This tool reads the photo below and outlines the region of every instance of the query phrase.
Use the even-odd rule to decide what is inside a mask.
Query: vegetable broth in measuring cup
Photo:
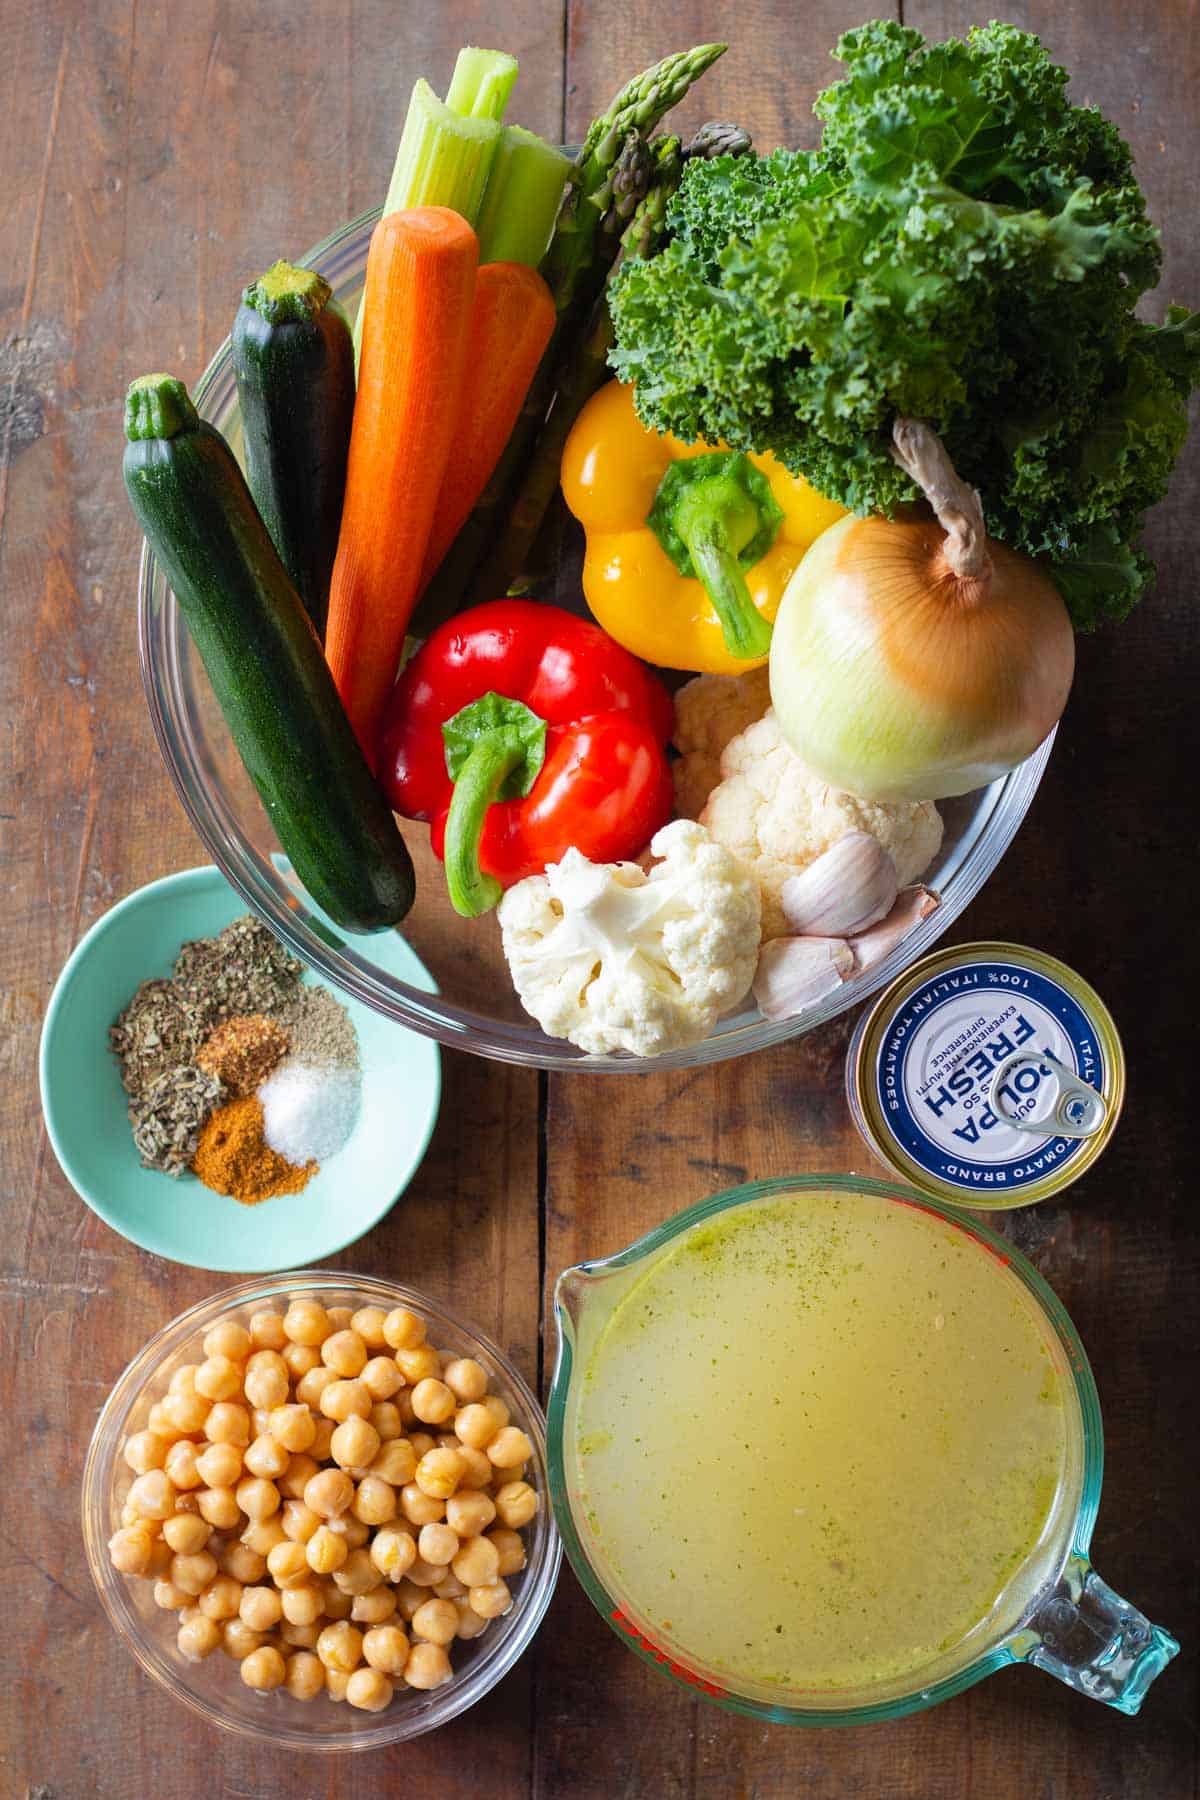
[[[753,1697],[822,1693],[833,1706],[946,1677],[1008,1633],[1064,1557],[1081,1484],[1082,1430],[1076,1393],[1060,1342],[1024,1284],[967,1230],[916,1205],[867,1193],[800,1192],[734,1207],[682,1234],[628,1285],[590,1344],[569,1429],[581,1532],[602,1581],[643,1633],[700,1676]]]

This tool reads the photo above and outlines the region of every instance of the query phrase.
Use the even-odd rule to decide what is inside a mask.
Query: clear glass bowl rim
[[[322,1737],[289,1723],[277,1708],[264,1713],[262,1727],[226,1715],[192,1690],[163,1652],[169,1640],[169,1623],[164,1616],[161,1640],[147,1632],[127,1599],[128,1579],[113,1569],[106,1552],[113,1521],[111,1496],[125,1424],[132,1407],[161,1364],[226,1311],[259,1302],[268,1305],[285,1293],[320,1294],[337,1290],[360,1295],[365,1302],[407,1305],[479,1349],[496,1364],[518,1399],[531,1437],[540,1492],[549,1495],[546,1433],[543,1410],[519,1371],[491,1339],[424,1293],[399,1282],[321,1268],[264,1276],[227,1287],[189,1307],[153,1335],[116,1379],[97,1420],[86,1457],[81,1494],[83,1534],[90,1573],[111,1626],[145,1673],[197,1716],[238,1736],[292,1749],[324,1753],[372,1749],[413,1738],[449,1722],[480,1700],[508,1673],[532,1641],[548,1607],[561,1566],[562,1544],[550,1509],[543,1504],[534,1531],[526,1536],[529,1557],[512,1612],[499,1622],[507,1628],[474,1656],[462,1675],[427,1694],[404,1693],[378,1718],[346,1709],[347,1731]],[[238,1680],[230,1661],[230,1681]]]
[[[891,955],[794,1020],[771,1023],[761,1018],[711,1034],[699,1044],[654,1058],[584,1055],[566,1042],[548,1038],[534,1025],[504,1021],[384,976],[331,933],[301,919],[271,879],[263,859],[248,846],[221,794],[213,791],[189,729],[178,657],[177,602],[165,587],[150,549],[143,541],[138,584],[138,633],[140,666],[155,735],[182,804],[201,840],[229,883],[297,956],[337,987],[396,1022],[448,1045],[512,1064],[556,1071],[642,1073],[694,1066],[754,1052],[797,1037],[867,999],[933,946],[978,892],[1012,841],[1042,778],[1053,745],[1054,732],[1000,784],[986,825],[954,870],[939,907],[904,939]],[[376,208],[341,226],[301,260],[321,269],[334,287],[360,254],[380,212]],[[225,339],[194,389],[194,399],[201,413],[220,384],[232,382],[229,339]],[[164,586],[166,604],[157,605],[155,585]]]
[[[863,1725],[894,1719],[940,1704],[1016,1659],[1012,1647],[1022,1628],[1022,1620],[999,1643],[944,1680],[888,1701],[845,1709],[776,1706],[734,1694],[710,1695],[694,1682],[673,1674],[664,1654],[645,1647],[616,1623],[619,1604],[598,1578],[575,1526],[569,1496],[566,1462],[566,1408],[573,1367],[573,1326],[559,1295],[562,1282],[572,1274],[601,1275],[631,1266],[699,1223],[739,1204],[795,1192],[835,1191],[870,1194],[911,1205],[946,1219],[996,1254],[1025,1285],[1055,1331],[1072,1375],[1082,1417],[1083,1455],[1077,1511],[1066,1556],[1087,1554],[1098,1511],[1103,1475],[1103,1429],[1099,1398],[1089,1360],[1072,1320],[1059,1298],[1025,1256],[1007,1239],[967,1211],[901,1184],[850,1175],[805,1174],[770,1178],[723,1190],[676,1214],[613,1256],[577,1264],[558,1275],[553,1299],[558,1351],[546,1410],[550,1498],[567,1558],[590,1600],[621,1641],[643,1660],[691,1692],[725,1709],[772,1723],[811,1727]],[[1025,1620],[1046,1591],[1044,1587],[1024,1615]]]

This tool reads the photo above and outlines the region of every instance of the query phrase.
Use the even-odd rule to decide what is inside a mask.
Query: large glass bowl
[[[932,946],[978,891],[1008,846],[1031,802],[1050,754],[1052,737],[1011,774],[972,794],[941,804],[946,830],[939,858],[923,879],[941,894],[942,904],[887,958],[794,1021],[765,1022],[751,1001],[721,1020],[703,1043],[653,1059],[583,1055],[567,1043],[547,1038],[524,1012],[511,987],[495,917],[466,921],[453,913],[424,825],[403,825],[417,869],[419,898],[401,929],[438,983],[435,995],[413,988],[378,964],[370,936],[350,936],[333,925],[296,881],[238,758],[172,593],[148,548],[143,548],[139,584],[139,642],[143,678],[158,741],[182,802],[212,858],[248,904],[304,961],[332,984],[408,1028],[484,1056],[534,1067],[637,1072],[711,1062],[747,1053],[802,1033],[859,1003]],[[353,317],[363,281],[374,212],[344,226],[303,260],[324,275]],[[198,409],[241,450],[240,421],[228,339],[194,390]]]

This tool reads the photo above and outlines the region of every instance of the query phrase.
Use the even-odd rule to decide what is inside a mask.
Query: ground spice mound
[[[300,1192],[318,1169],[314,1162],[298,1168],[267,1146],[263,1133],[263,1109],[257,1098],[251,1096],[230,1101],[211,1115],[201,1131],[192,1167],[199,1179],[211,1189],[250,1205],[280,1195]]]
[[[259,1014],[228,1019],[212,1032],[198,1051],[196,1061],[200,1067],[216,1077],[234,1098],[241,1098],[253,1094],[286,1053],[290,1043],[289,1033],[275,1021]]]

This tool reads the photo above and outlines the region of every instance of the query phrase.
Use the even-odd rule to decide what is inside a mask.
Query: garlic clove
[[[930,889],[917,885],[901,890],[894,905],[884,918],[869,929],[852,937],[851,945],[857,971],[861,971],[883,960],[915,926],[934,911],[940,903],[940,896]]]
[[[767,1020],[782,1020],[792,1018],[837,989],[855,970],[854,950],[841,938],[808,936],[776,939],[763,945],[753,986],[753,993],[762,1014]]]
[[[896,900],[898,885],[895,863],[887,850],[869,832],[849,831],[800,873],[788,879],[781,889],[781,906],[789,926],[797,935],[846,937],[860,933],[886,917]]]

